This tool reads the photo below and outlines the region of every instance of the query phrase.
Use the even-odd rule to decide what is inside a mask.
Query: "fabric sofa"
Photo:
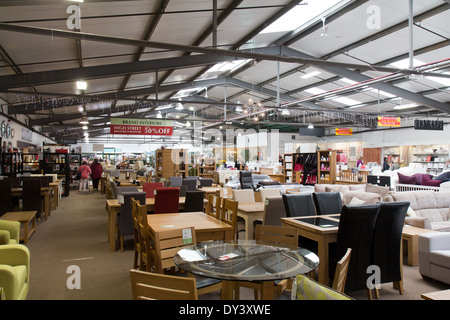
[[[368,184],[347,185],[329,184],[316,184],[314,187],[314,192],[340,192],[342,200],[343,205],[358,204],[375,204],[381,201],[390,192],[389,187],[384,187],[376,185]]]
[[[437,231],[450,231],[449,211],[450,203],[450,192],[442,191],[438,192],[430,191],[411,191],[407,192],[398,192],[388,195],[382,199],[387,202],[398,201],[406,201],[410,202],[410,208],[404,223],[414,226]]]
[[[429,233],[421,234],[418,239],[419,253],[419,273],[425,278],[432,278],[445,283],[450,284],[450,232],[431,232]]]

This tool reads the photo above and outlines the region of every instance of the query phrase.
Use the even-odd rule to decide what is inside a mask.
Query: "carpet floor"
[[[36,231],[26,245],[31,251],[31,262],[30,285],[28,300],[128,300],[132,299],[129,271],[132,267],[133,259],[133,240],[126,241],[126,246],[124,252],[117,250],[111,253],[107,239],[107,212],[105,208],[106,197],[97,191],[85,192],[81,193],[72,189],[69,196],[62,199],[56,210],[52,211],[47,221],[37,221]],[[404,266],[403,272],[404,278],[404,294],[400,295],[390,284],[382,284],[380,300],[421,300],[421,294],[438,290],[449,289],[449,285],[432,280],[424,280],[420,275],[417,267]],[[253,300],[253,291],[246,288],[241,288],[241,300]],[[358,300],[367,300],[367,292],[363,290],[348,294]],[[220,299],[219,294],[213,293],[200,296],[200,299]],[[74,288],[75,283],[81,285]],[[80,276],[75,279],[76,274]]]

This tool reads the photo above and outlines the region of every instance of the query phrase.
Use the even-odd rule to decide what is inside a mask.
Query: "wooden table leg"
[[[116,217],[116,213],[110,209],[109,214],[109,222],[108,220],[109,228],[109,240],[108,238],[110,245],[110,251],[114,252],[116,250],[115,243],[115,235]]]
[[[329,267],[328,258],[329,252],[328,247],[328,243],[329,242],[322,238],[318,241],[318,254],[320,263],[318,267],[318,282],[328,286],[329,284]]]
[[[262,281],[261,284],[261,300],[273,300],[274,298],[274,290],[275,286],[273,281]]]
[[[221,296],[222,300],[234,300],[234,282],[232,281],[224,281],[226,280],[222,281],[222,285]]]

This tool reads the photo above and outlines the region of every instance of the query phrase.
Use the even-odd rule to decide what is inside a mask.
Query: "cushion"
[[[435,178],[435,180],[446,181],[450,181],[450,171],[445,172],[441,173],[438,177]]]
[[[416,177],[413,176],[409,176],[401,174],[402,173],[397,172],[398,176],[398,183],[401,184],[416,184]]]
[[[350,191],[366,191],[366,184],[359,184],[355,185],[350,185],[349,187]]]
[[[24,265],[19,265],[13,267],[16,273],[17,277],[17,283],[20,284],[24,284],[27,279],[28,274],[27,269],[28,268]]]
[[[382,198],[388,195],[390,191],[390,188],[388,187],[380,186],[371,184],[367,184],[366,186],[366,190],[367,192],[380,194]]]
[[[440,185],[443,181],[439,180],[434,180],[430,177],[424,176],[422,181],[422,185],[429,186],[434,186],[439,187]]]
[[[349,204],[350,205],[358,205],[365,204],[367,203],[363,200],[361,200],[355,196],[355,197],[352,198]]]
[[[347,185],[329,185],[325,187],[325,192],[345,192],[350,191],[349,186]]]
[[[417,186],[418,185],[422,185],[423,183],[424,176],[425,177],[431,178],[432,176],[428,174],[420,173],[415,173],[417,174],[413,174],[412,177],[415,177],[416,181]]]
[[[0,245],[6,244],[10,244],[10,233],[8,231],[4,230],[0,230]]]
[[[367,204],[375,204],[379,202],[380,202],[381,197],[379,194],[359,191],[350,191],[343,194],[343,204],[349,205],[353,197],[357,197],[358,199],[364,201],[366,205]]]
[[[351,300],[353,299],[345,295],[321,284],[301,274],[296,276],[292,290],[292,300]]]
[[[406,215],[410,217],[417,217],[417,215],[413,209],[412,209],[410,205],[407,211]]]
[[[430,222],[430,229],[434,231],[445,232],[450,232],[450,222],[448,221],[444,221],[440,222]]]

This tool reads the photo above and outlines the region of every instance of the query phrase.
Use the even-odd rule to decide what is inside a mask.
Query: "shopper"
[[[101,164],[99,163],[98,158],[94,158],[94,160],[90,167],[90,168],[92,172],[91,179],[92,177],[93,188],[94,190],[98,190],[99,182],[101,178],[103,170],[103,168]]]
[[[384,160],[382,168],[382,172],[383,172],[390,169],[390,167],[387,160],[387,157],[384,157]]]
[[[356,164],[356,167],[359,168],[364,165],[362,158],[359,158]]]
[[[87,190],[89,191],[88,181],[89,179],[89,175],[93,173],[92,172],[86,161],[83,161],[81,166],[79,167],[78,172],[81,173],[80,183],[79,187],[79,191]]]

